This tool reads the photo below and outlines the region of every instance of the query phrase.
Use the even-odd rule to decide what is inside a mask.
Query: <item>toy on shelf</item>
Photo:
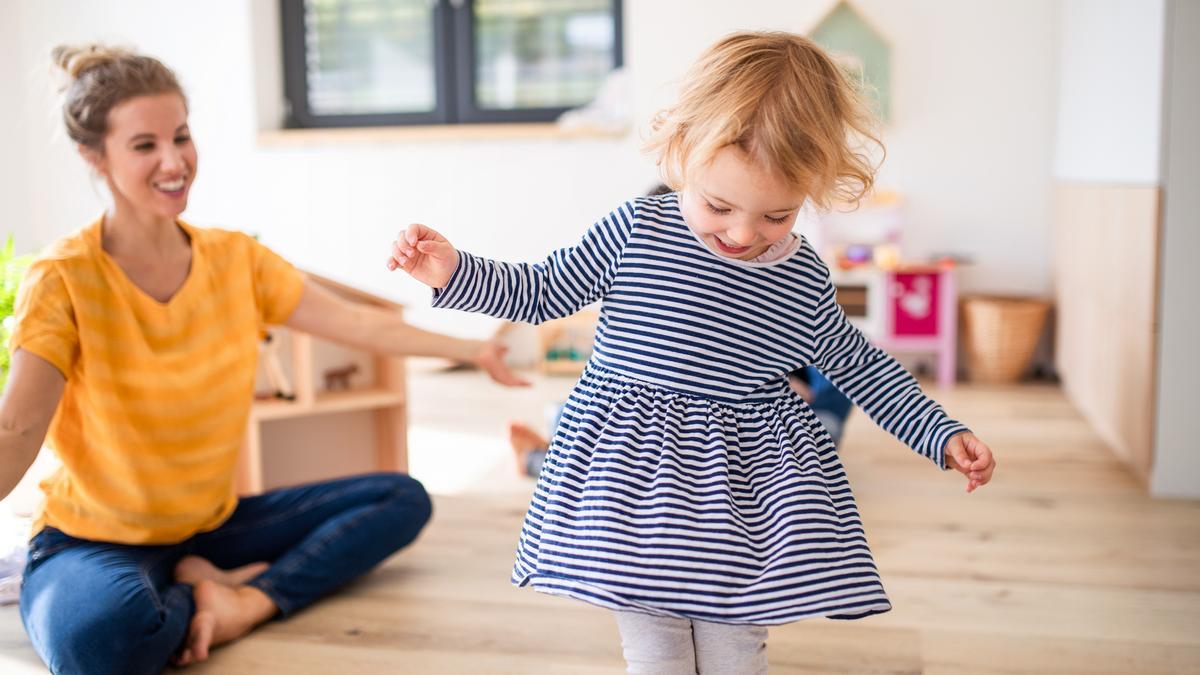
[[[359,366],[355,362],[342,367],[326,369],[323,373],[324,387],[326,391],[345,390],[350,390],[350,377],[360,371]]]
[[[821,216],[818,231],[814,233],[806,233],[820,254],[840,269],[849,269],[862,266],[875,266],[887,269],[898,265],[901,258],[899,244],[902,237],[904,219],[902,199],[898,193],[880,190],[854,209],[835,207]]]
[[[585,364],[591,356],[593,341],[599,316],[596,310],[584,310],[568,317],[546,322],[538,326],[540,369],[543,373],[550,374],[577,375],[582,372]]]
[[[268,382],[269,391],[255,393],[256,400],[279,399],[289,401],[296,400],[295,391],[283,368],[279,353],[279,340],[269,331],[264,331],[259,344],[259,358],[263,364]]]

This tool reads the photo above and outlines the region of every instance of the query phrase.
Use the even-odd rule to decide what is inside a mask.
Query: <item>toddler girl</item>
[[[596,223],[576,246],[559,250],[540,264],[505,264],[458,251],[434,230],[416,224],[397,237],[389,263],[434,288],[434,305],[533,323],[566,316],[591,303],[602,302],[593,355],[564,409],[521,533],[512,582],[615,610],[630,673],[757,673],[766,671],[766,626],[813,617],[857,619],[890,609],[843,467],[829,434],[787,382],[788,372],[813,364],[877,423],[938,466],[965,474],[968,492],[989,481],[995,464],[987,447],[924,395],[913,377],[850,324],[835,299],[828,270],[805,239],[792,233],[794,222],[835,201],[857,202],[872,185],[874,167],[856,139],[874,139],[853,88],[833,61],[809,40],[789,33],[740,33],[725,37],[705,53],[685,81],[678,105],[657,115],[649,145],[674,193],[628,201]]]

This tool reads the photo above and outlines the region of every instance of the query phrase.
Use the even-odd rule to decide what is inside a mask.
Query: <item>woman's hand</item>
[[[508,349],[492,339],[481,343],[480,347],[473,359],[473,364],[484,370],[496,383],[507,386],[529,386],[529,382],[519,377],[509,369],[503,358]]]
[[[448,284],[459,263],[459,255],[456,249],[443,237],[437,232],[423,225],[413,224],[400,233],[392,245],[392,251],[387,263],[388,270],[402,269],[415,279],[435,289],[443,288]]]
[[[988,483],[992,476],[996,463],[990,449],[980,440],[969,432],[961,432],[950,438],[945,449],[945,457],[947,466],[960,472],[968,478],[967,492],[972,492],[977,488]]]

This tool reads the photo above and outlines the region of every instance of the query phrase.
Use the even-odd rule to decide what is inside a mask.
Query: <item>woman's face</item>
[[[186,209],[189,190],[196,173],[197,155],[187,123],[188,112],[184,100],[176,92],[129,98],[113,107],[109,113],[107,134],[104,140],[103,155],[87,157],[106,179],[118,208],[126,208],[141,217],[173,220]]]

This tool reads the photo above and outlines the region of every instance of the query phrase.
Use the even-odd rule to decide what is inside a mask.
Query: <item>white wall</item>
[[[1200,33],[1200,4],[1190,0],[1173,0],[1168,3],[1166,95],[1164,101],[1164,194],[1160,289],[1160,332],[1155,449],[1155,463],[1151,477],[1151,492],[1157,496],[1200,497],[1200,416],[1195,415],[1196,387],[1200,379],[1200,359],[1195,348],[1200,342],[1200,314],[1196,310],[1196,293],[1200,286],[1200,268],[1196,264],[1196,252],[1200,250],[1200,169],[1200,46],[1195,39]]]
[[[1060,80],[1055,168],[1055,177],[1066,180],[1154,186],[1159,182],[1164,9],[1163,0],[1062,0],[1060,60]]]
[[[28,247],[32,240],[29,234],[29,221],[26,174],[22,165],[26,155],[24,142],[18,130],[24,121],[23,108],[27,99],[19,95],[23,91],[19,39],[21,7],[20,2],[0,3],[0,91],[5,92],[4,104],[0,106],[0,203],[5,205],[6,216],[0,223],[0,245],[11,233],[16,239],[16,245]]]
[[[254,66],[254,54],[271,53],[277,36],[262,20],[277,4],[272,0],[211,0],[201,3],[165,3],[152,0],[5,2],[0,19],[19,14],[19,70],[43,70],[49,48],[61,41],[105,40],[131,44],[162,59],[177,70],[192,99],[192,127],[201,152],[201,169],[187,217],[196,223],[247,229],[300,265],[420,306],[428,303],[426,291],[384,271],[382,261],[395,229],[413,220],[434,224],[469,251],[516,259],[533,259],[576,238],[594,219],[656,181],[654,166],[637,152],[638,132],[626,139],[391,142],[372,145],[260,147],[255,139],[264,85]],[[893,121],[885,135],[890,151],[880,182],[907,195],[912,220],[906,239],[913,254],[958,250],[978,263],[963,270],[966,289],[1047,294],[1050,284],[1050,183],[1056,91],[1057,4],[1041,1],[860,0],[855,4],[893,43]],[[805,31],[833,4],[832,0],[745,0],[735,3],[676,0],[626,0],[626,56],[634,81],[636,123],[640,134],[655,109],[671,101],[676,80],[699,52],[718,36],[740,27]],[[0,134],[28,138],[21,172],[28,182],[15,196],[28,204],[31,228],[23,240],[40,246],[83,224],[101,208],[82,166],[59,131],[48,84],[41,78],[19,83],[16,99],[27,103],[18,124],[1,125]],[[425,313],[424,324],[478,331],[491,324],[465,322],[449,312]]]

